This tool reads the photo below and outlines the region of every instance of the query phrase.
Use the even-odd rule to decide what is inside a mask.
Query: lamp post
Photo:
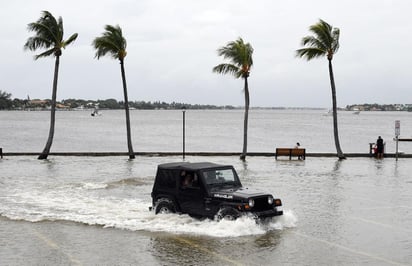
[[[183,123],[183,128],[182,126],[183,130],[183,152],[182,150],[183,161],[185,158],[185,117],[186,107],[184,106],[182,107]]]

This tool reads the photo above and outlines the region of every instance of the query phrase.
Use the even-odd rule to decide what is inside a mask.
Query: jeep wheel
[[[176,212],[175,207],[172,201],[168,199],[162,198],[158,200],[155,205],[155,214],[159,214],[159,213],[163,214],[174,213]]]
[[[240,217],[240,213],[235,209],[233,208],[228,207],[220,209],[216,216],[218,221],[223,220],[221,219],[230,220],[232,221],[235,220]]]

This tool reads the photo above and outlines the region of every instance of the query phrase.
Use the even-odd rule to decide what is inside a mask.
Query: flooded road
[[[47,161],[40,161],[30,157],[7,157],[0,161],[0,265],[412,265],[412,175],[412,165],[410,159],[401,159],[397,162],[393,159],[352,158],[342,161],[332,158],[309,158],[305,161],[276,160],[268,157],[253,157],[243,163],[236,157],[188,157],[187,162],[208,161],[234,165],[244,186],[272,193],[283,200],[285,215],[265,225],[259,225],[249,218],[218,222],[207,220],[200,221],[185,215],[166,214],[156,215],[148,210],[151,203],[150,193],[157,164],[181,160],[181,157],[138,157],[133,162],[121,157],[54,157]]]

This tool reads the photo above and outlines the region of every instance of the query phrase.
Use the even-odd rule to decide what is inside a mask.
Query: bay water
[[[410,159],[398,159],[351,158],[342,161],[335,158],[308,158],[304,161],[282,159],[278,161],[271,157],[250,157],[244,163],[237,156],[213,157],[187,156],[186,161],[207,161],[235,165],[244,186],[268,192],[282,199],[285,214],[266,224],[257,224],[249,218],[230,221],[197,220],[186,215],[156,215],[150,211],[152,187],[157,164],[183,160],[181,156],[159,157],[140,156],[130,161],[127,156],[103,157],[50,156],[48,160],[38,161],[35,156],[5,156],[0,162],[0,265],[279,265],[411,265],[412,257],[412,181],[411,177],[412,165]],[[276,146],[292,147],[297,140],[310,152],[334,152],[332,118],[322,111],[292,110],[253,110],[250,115],[249,150],[259,152],[273,152]],[[91,117],[88,111],[68,112],[57,112],[56,131],[52,151],[127,151],[123,111],[103,111],[100,117]],[[186,151],[241,151],[243,112],[239,110],[199,111],[186,110]],[[342,149],[346,152],[368,153],[369,145],[379,134],[384,138],[388,150],[393,151],[394,120],[401,120],[401,136],[408,136],[412,123],[409,112],[365,112],[358,115],[343,111],[339,115]],[[141,111],[133,110],[131,114],[134,151],[180,151],[182,143],[182,111]],[[17,112],[0,112],[0,145],[5,152],[39,152],[47,139],[49,112]],[[409,143],[402,143],[400,149],[408,153],[412,151]]]
[[[310,152],[336,152],[333,136],[332,117],[326,110],[250,110],[248,138],[248,152],[274,152],[276,147],[292,147],[298,142]],[[55,135],[51,151],[78,152],[127,151],[124,110],[103,110],[101,116],[91,116],[89,111],[61,111],[56,114]],[[241,152],[243,139],[243,110],[185,110],[186,151],[221,152]],[[369,143],[374,143],[379,135],[386,141],[386,150],[391,153],[395,152],[395,121],[399,120],[401,124],[401,137],[412,138],[412,112],[362,112],[358,115],[342,111],[338,117],[340,141],[343,152],[354,153],[369,153]],[[131,124],[132,140],[135,151],[182,151],[183,112],[179,110],[131,110]],[[0,145],[4,152],[40,152],[43,148],[48,136],[50,113],[46,111],[0,111]],[[400,151],[412,154],[412,142],[402,142],[399,147]]]

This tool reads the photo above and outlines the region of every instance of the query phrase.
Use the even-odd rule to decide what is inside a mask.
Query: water
[[[412,184],[410,159],[388,159],[354,158],[340,161],[335,158],[309,158],[305,161],[274,160],[270,157],[252,157],[245,164],[236,157],[186,157],[187,161],[209,161],[234,165],[244,185],[272,193],[283,200],[285,215],[274,219],[268,224],[260,225],[247,218],[231,221],[216,222],[209,220],[200,221],[185,215],[155,215],[147,209],[151,204],[150,194],[157,165],[164,162],[181,161],[181,157],[138,157],[133,161],[123,157],[52,157],[44,162],[32,157],[17,156],[0,159],[0,265],[272,265],[412,265],[412,206]],[[257,111],[252,117],[250,146],[257,151],[272,151],[272,146],[293,144],[297,138],[308,148],[317,151],[333,151],[333,144],[326,143],[325,138],[331,117],[324,117],[320,111]],[[101,117],[91,118],[89,112],[59,112],[58,117],[63,121],[56,125],[55,151],[124,151],[126,146],[122,112],[106,111]],[[189,150],[232,151],[241,149],[241,143],[231,133],[241,131],[242,111],[187,111]],[[181,111],[132,111],[134,145],[143,151],[179,151],[181,146]],[[1,146],[8,151],[38,151],[43,147],[47,132],[48,122],[39,122],[48,118],[48,112],[0,112],[2,133]],[[349,114],[340,114],[340,120],[354,130],[361,124],[365,125],[365,132],[373,132],[372,142],[379,133],[388,143],[394,122],[400,114],[367,113],[363,118]],[[345,130],[341,126],[343,146],[356,152],[366,152],[369,146],[352,137],[353,143],[344,140]],[[377,117],[390,128],[376,134],[371,126]],[[309,136],[294,130],[299,123],[315,136]],[[401,119],[401,133],[408,131],[406,112]],[[369,134],[364,134],[362,142],[369,138]],[[407,151],[408,142],[400,147]],[[214,137],[213,142],[203,142]],[[158,121],[166,128],[159,128]]]
[[[310,152],[336,152],[333,137],[332,117],[327,115],[325,111],[267,110],[251,110],[249,119],[248,150],[252,152],[274,152],[276,147],[293,147],[297,141]],[[55,136],[51,151],[79,152],[84,151],[104,152],[109,151],[127,151],[124,111],[102,111],[102,116],[92,117],[88,111],[67,111],[57,112]],[[243,110],[230,110],[202,111],[186,110],[186,151],[241,152],[243,139]],[[369,153],[369,143],[375,142],[379,135],[383,137],[388,152],[395,152],[394,132],[395,120],[401,120],[401,137],[412,138],[412,112],[363,112],[359,115],[355,115],[351,112],[340,112],[338,117],[341,146],[344,152],[353,153]],[[182,151],[182,111],[147,111],[131,110],[132,141],[135,151]],[[27,112],[17,111],[11,112],[1,111],[0,116],[0,144],[4,152],[41,152],[48,136],[50,112]],[[403,152],[412,153],[412,143],[402,142],[398,148]]]

